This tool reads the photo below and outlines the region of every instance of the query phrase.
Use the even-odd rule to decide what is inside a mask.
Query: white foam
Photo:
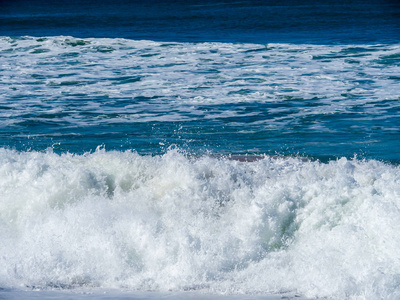
[[[74,117],[54,120],[84,126],[89,117],[85,112],[91,112],[90,124],[99,124],[98,115],[104,114],[109,115],[108,122],[117,122],[126,114],[130,114],[133,122],[168,121],[168,111],[177,112],[172,121],[187,121],[221,112],[218,105],[246,102],[285,102],[286,98],[311,101],[313,105],[297,113],[301,117],[350,112],[354,107],[363,106],[365,113],[375,116],[381,115],[381,100],[394,100],[387,106],[396,107],[398,100],[398,80],[393,78],[400,73],[398,64],[384,62],[400,52],[399,45],[357,45],[358,50],[352,45],[307,45],[273,44],[266,45],[215,43],[165,43],[119,39],[88,39],[82,40],[71,37],[59,37],[37,38],[32,37],[16,38],[2,37],[0,41],[2,83],[0,87],[0,102],[8,107],[13,106],[12,114],[15,119],[27,113],[38,113],[60,107]],[[86,100],[98,97],[107,98],[110,102],[93,107]],[[270,119],[264,125],[276,121],[283,128],[288,125],[287,120]],[[144,109],[153,115],[148,119],[138,117]],[[5,121],[10,112],[6,111],[0,117]],[[200,105],[209,105],[206,112]],[[75,105],[73,110],[68,109],[71,103]],[[135,100],[136,106],[127,106]],[[157,110],[149,110],[149,104]],[[10,99],[19,99],[11,104]],[[139,97],[147,97],[144,101]]]
[[[377,162],[342,159],[325,164],[293,158],[266,158],[252,162],[207,157],[189,158],[174,149],[162,156],[141,156],[135,153],[98,150],[91,154],[80,155],[14,151],[0,149],[0,281],[2,287],[61,288],[85,287],[106,289],[115,288],[144,291],[181,291],[191,289],[217,294],[232,293],[260,294],[287,292],[298,293],[308,297],[326,297],[336,299],[395,299],[399,297],[400,269],[398,233],[400,229],[400,167]]]

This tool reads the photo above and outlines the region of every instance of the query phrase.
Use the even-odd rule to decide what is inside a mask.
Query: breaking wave
[[[400,297],[400,237],[400,167],[373,160],[341,159],[324,163],[289,157],[259,157],[252,159],[208,156],[190,157],[175,149],[158,156],[143,156],[131,151],[106,151],[102,149],[82,155],[47,152],[22,152],[0,149],[0,287],[55,288],[122,288],[141,291],[170,291],[197,290],[215,293],[275,293],[294,291],[308,297],[391,299]]]

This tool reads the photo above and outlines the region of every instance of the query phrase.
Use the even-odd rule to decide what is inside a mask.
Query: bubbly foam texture
[[[400,68],[396,62],[400,54],[400,45],[321,45],[198,43],[166,43],[120,39],[78,39],[70,37],[51,37],[45,38],[23,37],[18,38],[2,37],[0,43],[2,81],[0,85],[0,92],[5,97],[1,104],[9,109],[1,111],[2,122],[9,123],[26,122],[27,116],[47,122],[52,115],[51,122],[62,123],[64,127],[73,126],[92,126],[107,123],[199,120],[204,118],[221,119],[236,118],[240,124],[241,118],[257,115],[254,111],[248,112],[241,107],[232,107],[228,110],[221,110],[217,105],[236,103],[265,102],[280,102],[296,98],[302,103],[313,100],[306,109],[296,110],[296,105],[269,107],[270,118],[259,123],[272,128],[283,128],[301,117],[311,117],[362,110],[368,118],[384,116],[389,119],[398,112],[398,88]],[[290,112],[292,122],[281,116],[281,112]],[[312,129],[319,124],[310,124]],[[18,99],[18,104],[14,101],[8,99]]]
[[[276,293],[292,291],[308,297],[328,297],[338,299],[397,299],[400,295],[398,287],[400,283],[399,237],[400,227],[400,167],[379,162],[341,159],[326,164],[294,158],[265,158],[248,162],[207,156],[194,158],[172,150],[161,156],[141,156],[136,153],[98,150],[92,154],[79,155],[44,152],[23,152],[1,149],[0,154],[0,283],[2,287],[55,288],[123,288],[142,291],[172,291],[195,290],[216,293]]]

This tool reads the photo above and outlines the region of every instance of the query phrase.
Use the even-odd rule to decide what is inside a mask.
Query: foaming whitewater
[[[82,155],[47,152],[22,152],[0,149],[0,286],[4,288],[41,289],[67,289],[80,288],[103,289],[114,288],[141,291],[179,291],[190,290],[219,294],[256,294],[294,292],[307,297],[326,297],[334,299],[396,299],[400,297],[400,237],[400,168],[373,160],[341,159],[324,163],[296,158],[266,157],[250,162],[208,156],[191,157],[172,149],[161,156],[143,156],[131,151],[122,152],[100,150]]]

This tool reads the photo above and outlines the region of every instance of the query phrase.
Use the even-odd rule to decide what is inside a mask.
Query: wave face
[[[142,291],[197,290],[215,293],[274,293],[293,291],[309,297],[385,299],[400,298],[400,263],[398,250],[400,246],[400,168],[373,160],[367,161],[341,159],[324,163],[293,158],[265,158],[251,162],[211,157],[188,157],[174,149],[161,156],[143,156],[136,153],[98,150],[90,154],[78,155],[47,152],[22,152],[0,149],[0,254],[0,287],[57,288],[119,288]]]

